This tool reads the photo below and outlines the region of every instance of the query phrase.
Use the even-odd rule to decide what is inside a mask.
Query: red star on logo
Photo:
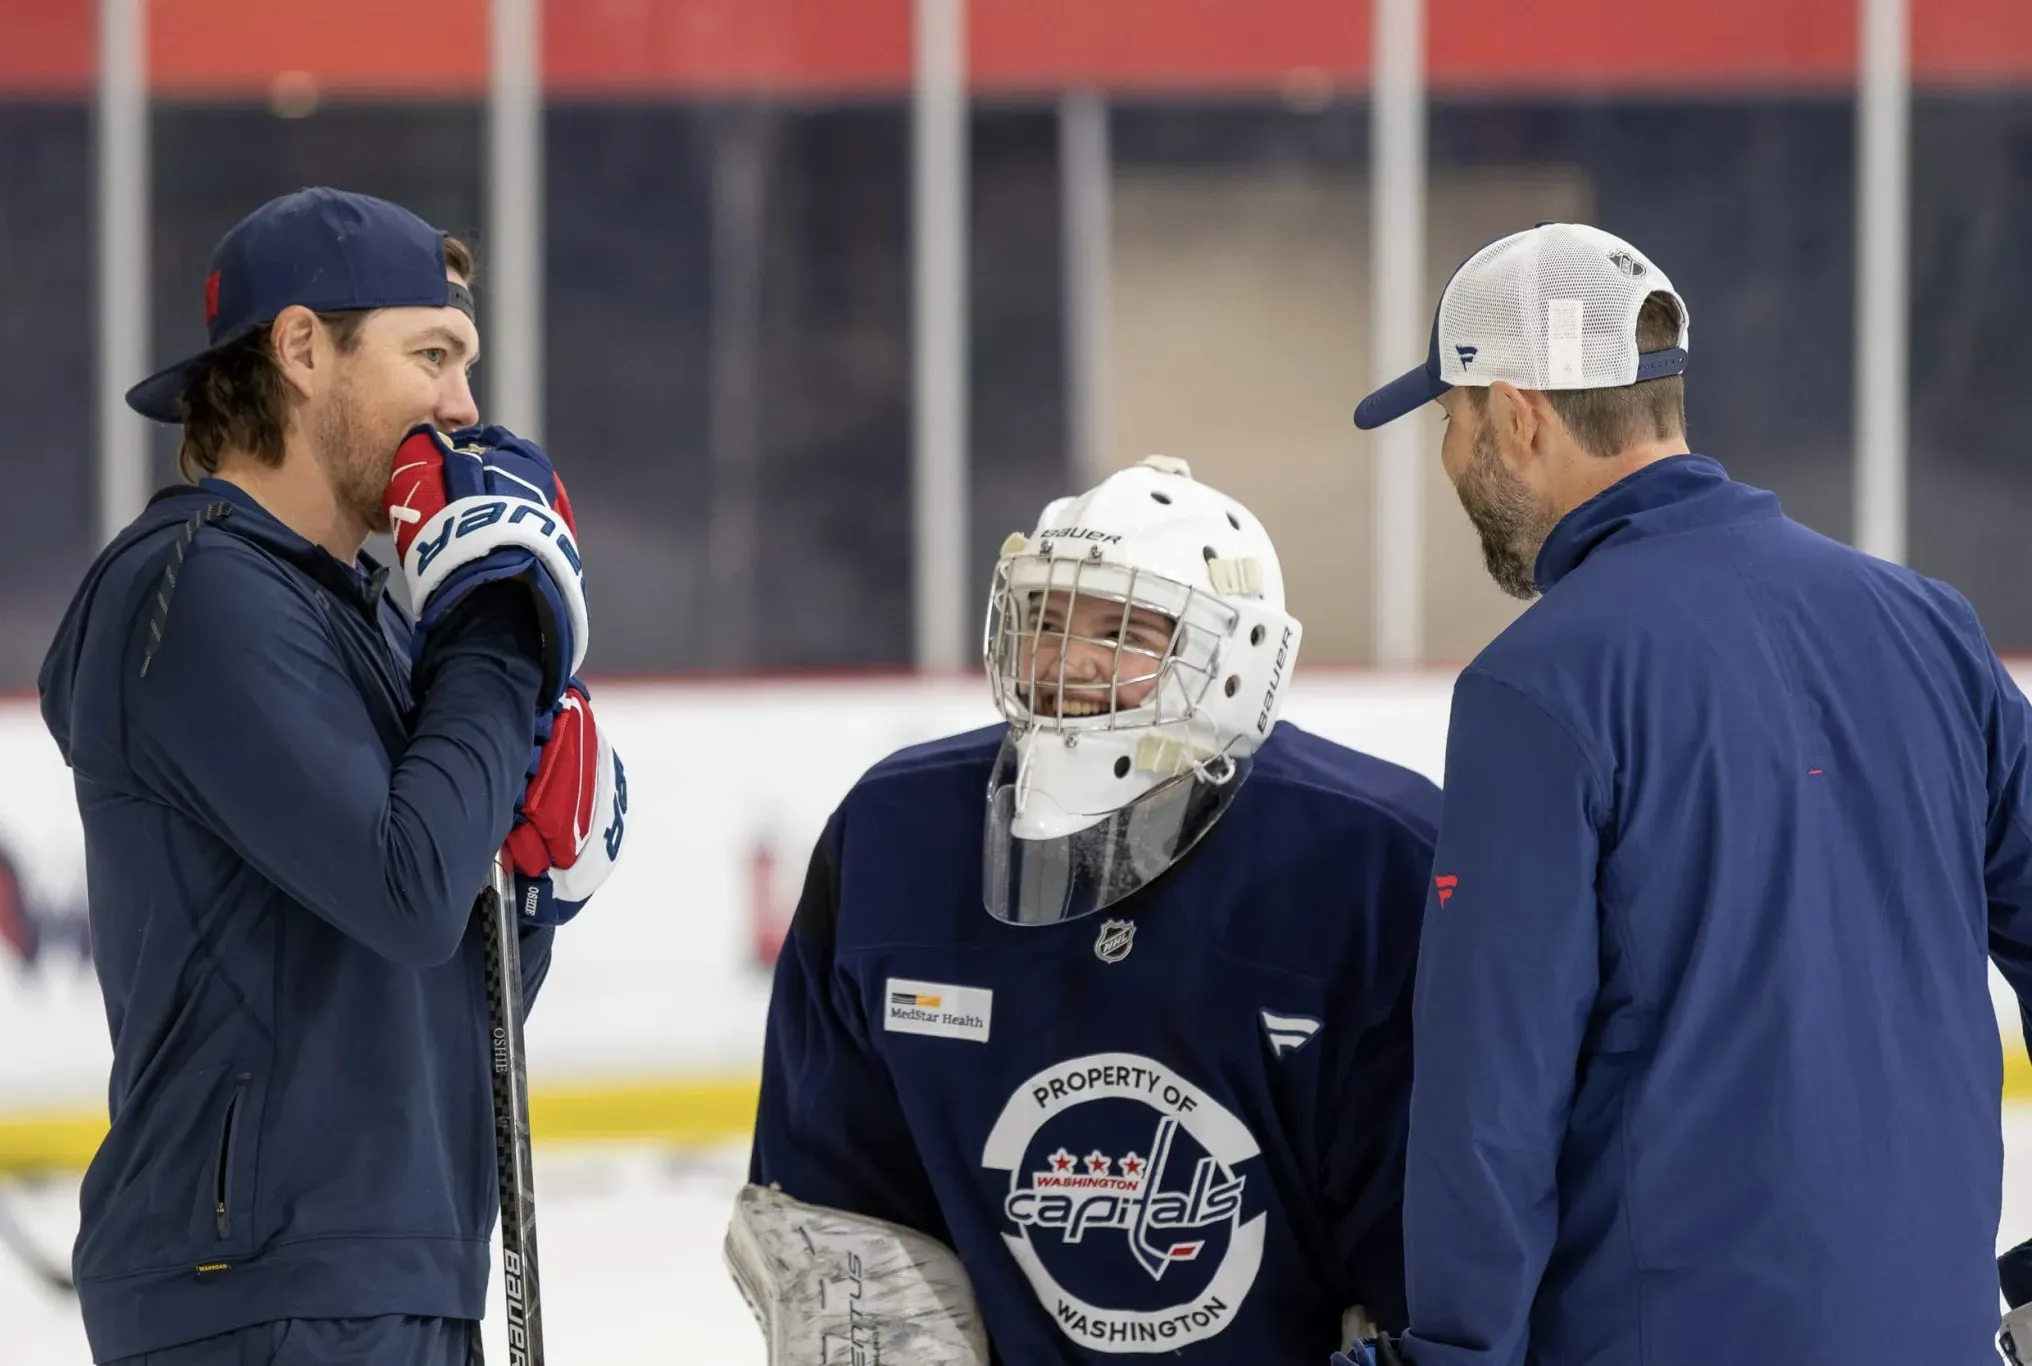
[[[1076,1159],[1064,1149],[1062,1148],[1051,1156],[1049,1160],[1054,1170],[1060,1172],[1070,1171],[1076,1164]]]
[[[1132,1151],[1120,1160],[1120,1169],[1123,1175],[1134,1178],[1140,1172],[1143,1165],[1142,1159]]]
[[[1086,1157],[1087,1168],[1091,1174],[1099,1175],[1107,1173],[1112,1163],[1111,1159],[1102,1154],[1097,1149]]]

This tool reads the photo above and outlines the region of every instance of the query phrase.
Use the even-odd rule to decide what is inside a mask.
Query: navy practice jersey
[[[999,1362],[1025,1366],[1165,1355],[1189,1361],[1322,1364],[1339,1343],[1343,1311],[1360,1304],[1392,1330],[1404,1322],[1400,1203],[1410,1075],[1409,1002],[1440,794],[1428,779],[1280,723],[1227,811],[1190,856],[1149,888],[1091,917],[1039,927],[1000,923],[982,908],[983,819],[1000,726],[903,751],[870,770],[834,813],[814,852],[802,898],[776,970],[751,1176],[796,1198],[911,1225],[953,1246],[967,1267]]]

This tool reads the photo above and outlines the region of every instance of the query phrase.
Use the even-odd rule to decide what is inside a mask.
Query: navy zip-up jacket
[[[1410,1360],[1418,1366],[1679,1366],[1689,1362],[1987,1366],[1996,1361],[2002,1051],[1985,969],[1991,955],[2023,999],[2032,987],[2032,842],[2027,703],[1993,653],[1968,602],[1950,588],[1811,532],[1708,458],[1686,454],[1636,471],[1560,521],[1536,562],[1542,597],[1475,659],[1455,687],[1432,901],[1421,933],[1406,1204]]]
[[[482,1318],[496,1195],[482,935],[469,931],[473,902],[506,835],[531,754],[539,671],[535,617],[520,589],[480,590],[437,634],[412,694],[409,618],[383,592],[386,574],[367,557],[349,567],[285,527],[236,486],[212,479],[163,492],[94,563],[62,624],[39,678],[44,718],[72,771],[85,834],[90,924],[113,1044],[109,1133],[84,1176],[74,1270],[93,1359],[106,1361],[281,1318],[406,1316]],[[524,989],[532,998],[549,963],[550,931],[523,935]]]

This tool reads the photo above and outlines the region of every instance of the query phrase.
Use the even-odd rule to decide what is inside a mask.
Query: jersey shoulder
[[[1289,721],[1279,721],[1269,742],[1259,752],[1251,781],[1324,800],[1344,803],[1352,810],[1401,827],[1404,831],[1428,844],[1436,841],[1442,799],[1441,788],[1425,775],[1403,765],[1352,748],[1305,730]]]
[[[999,724],[951,735],[898,749],[864,771],[841,800],[832,820],[836,839],[848,829],[884,831],[900,819],[922,839],[976,839],[988,781],[1007,726]]]
[[[1213,826],[1204,851],[1181,866],[1176,890],[1204,933],[1228,958],[1306,980],[1333,983],[1342,1018],[1375,1019],[1393,1007],[1414,963],[1442,807],[1440,788],[1419,772],[1280,721],[1228,812]]]

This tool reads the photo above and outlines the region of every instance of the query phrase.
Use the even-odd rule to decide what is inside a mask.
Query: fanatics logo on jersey
[[[990,989],[890,978],[885,984],[885,1030],[987,1043],[989,1039],[993,994]]]
[[[985,1145],[982,1165],[1007,1175],[1003,1240],[1051,1318],[1068,1339],[1094,1352],[1164,1354],[1216,1336],[1236,1317],[1260,1270],[1268,1213],[1248,1210],[1249,1177],[1240,1169],[1260,1152],[1248,1127],[1219,1101],[1160,1062],[1131,1053],[1108,1053],[1071,1059],[1036,1073],[1011,1094]]]
[[[1127,957],[1132,950],[1135,931],[1135,923],[1125,920],[1108,920],[1102,924],[1095,945],[1095,954],[1105,963],[1118,963]]]
[[[1263,1009],[1259,1014],[1274,1054],[1281,1056],[1297,1051],[1312,1039],[1322,1027],[1321,1021],[1310,1016],[1282,1015]]]

